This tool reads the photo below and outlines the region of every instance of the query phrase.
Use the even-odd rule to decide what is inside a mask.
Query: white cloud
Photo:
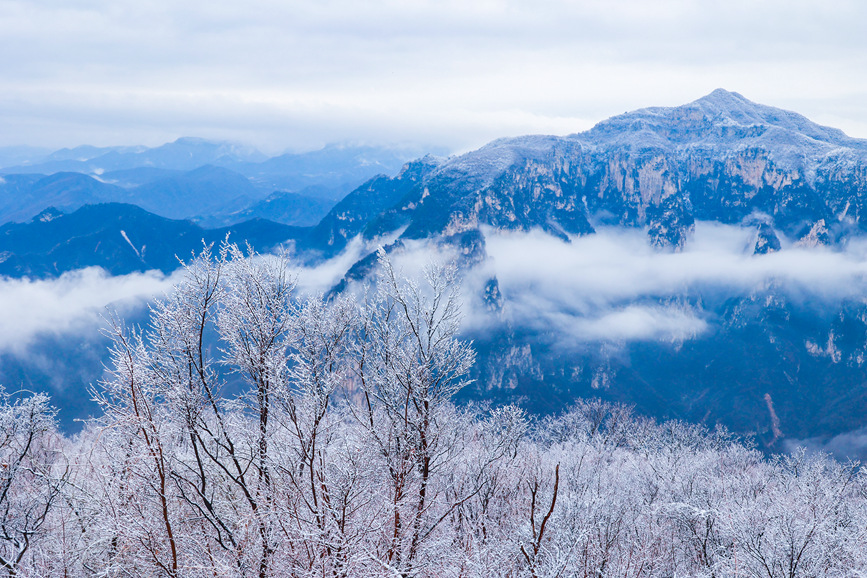
[[[537,320],[547,324],[553,322],[559,331],[582,342],[601,341],[682,341],[703,333],[708,327],[707,322],[686,309],[674,307],[630,305],[624,307],[604,311],[597,317],[586,317],[553,312]],[[525,316],[530,312],[524,311]]]
[[[681,253],[657,252],[650,247],[643,231],[618,231],[601,229],[598,234],[574,239],[570,245],[538,231],[525,234],[488,234],[488,252],[493,258],[493,267],[507,295],[510,289],[530,288],[577,311],[629,301],[645,297],[661,297],[678,294],[695,287],[719,288],[731,292],[744,292],[771,281],[779,282],[789,289],[809,293],[815,297],[837,298],[862,294],[867,284],[867,253],[863,244],[854,244],[842,251],[788,247],[779,252],[761,256],[753,256],[754,230],[708,223],[698,223],[694,241]]]
[[[326,293],[341,280],[350,267],[370,250],[358,235],[350,241],[344,251],[330,259],[315,266],[298,266],[293,268],[293,273],[296,277],[297,287],[301,293],[311,295],[319,293]]]
[[[484,283],[495,275],[505,301],[508,320],[578,342],[652,340],[681,341],[703,334],[716,322],[698,305],[681,297],[687,293],[724,298],[743,295],[774,282],[793,297],[819,306],[846,298],[862,298],[867,290],[867,241],[853,241],[843,250],[802,249],[788,245],[781,252],[760,256],[751,255],[754,231],[732,226],[698,222],[695,238],[682,253],[657,252],[649,247],[644,231],[602,229],[595,235],[573,239],[571,244],[537,231],[518,234],[485,230],[489,260],[470,272],[465,280],[466,327],[473,329],[494,328],[498,322],[482,310],[478,301]],[[173,280],[154,272],[109,278],[102,270],[92,268],[66,274],[55,280],[0,279],[0,351],[23,352],[37,335],[96,332],[106,305],[137,304],[170,290]],[[374,247],[355,238],[344,252],[319,266],[294,268],[301,293],[327,292],[351,266]],[[454,257],[449,249],[414,240],[394,257],[397,268],[409,277],[419,277],[422,265],[430,261],[444,262]]]
[[[568,339],[568,343],[645,341],[652,340],[675,342],[691,339],[708,331],[718,322],[712,308],[730,298],[764,290],[772,284],[792,300],[813,308],[837,307],[842,299],[862,299],[867,292],[867,240],[854,239],[841,250],[800,248],[782,238],[783,251],[764,255],[753,255],[756,229],[699,221],[694,238],[681,253],[659,252],[650,247],[644,230],[600,228],[597,234],[574,238],[568,243],[538,230],[527,232],[509,232],[484,229],[488,259],[466,274],[463,287],[464,327],[472,331],[500,331],[502,321]],[[448,261],[457,257],[452,249],[422,241],[406,241],[404,249],[390,256],[404,277],[418,278],[425,263]],[[359,247],[331,262],[315,285],[321,288],[340,279],[340,268],[372,249]],[[480,300],[485,284],[495,276],[505,303],[504,318],[491,314]],[[303,275],[320,275],[316,270],[307,270]]]
[[[786,452],[793,453],[800,448],[805,448],[810,452],[816,452],[829,453],[839,460],[858,460],[862,462],[867,458],[867,428],[862,427],[858,429],[833,436],[826,436],[803,439],[787,439],[783,441],[783,447]]]
[[[100,268],[89,268],[64,274],[56,279],[37,280],[0,278],[0,351],[23,353],[36,337],[46,334],[80,333],[86,336],[88,332],[96,332],[108,305],[122,312],[126,308],[140,304],[145,300],[162,294],[171,288],[172,280],[157,272],[137,273],[122,276],[112,277]]]
[[[867,243],[853,242],[843,251],[798,248],[788,245],[780,252],[759,256],[752,255],[755,233],[752,229],[698,222],[694,241],[681,253],[658,252],[649,247],[645,232],[601,229],[598,234],[574,239],[569,244],[538,231],[523,233],[486,232],[489,262],[469,277],[468,304],[486,279],[496,276],[507,305],[506,313],[511,322],[562,335],[580,342],[650,340],[679,341],[701,335],[716,321],[693,300],[697,295],[720,302],[728,297],[745,295],[774,283],[792,298],[819,308],[846,298],[861,298],[867,290]],[[492,324],[491,317],[469,310],[468,327],[478,329]]]
[[[42,335],[81,335],[83,339],[90,340],[104,323],[103,316],[111,312],[118,312],[122,316],[152,300],[170,292],[183,275],[183,270],[178,270],[170,276],[154,271],[112,277],[102,269],[94,267],[66,273],[56,279],[19,279],[0,277],[0,353],[7,352],[32,355],[28,348]],[[296,277],[298,290],[302,294],[325,293],[339,281],[345,273],[369,248],[357,237],[337,256],[314,267],[290,264],[292,274]],[[270,255],[260,256],[268,260]]]

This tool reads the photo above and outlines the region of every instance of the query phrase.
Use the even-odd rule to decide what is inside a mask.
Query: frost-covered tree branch
[[[104,412],[73,438],[58,434],[46,395],[0,393],[0,569],[10,576],[442,577],[649,577],[662,576],[839,577],[867,575],[867,479],[859,465],[803,452],[768,458],[724,432],[672,421],[657,423],[622,406],[584,399],[557,415],[532,418],[518,408],[454,404],[453,395],[469,384],[474,352],[460,334],[459,275],[454,266],[429,266],[421,278],[405,278],[384,253],[380,253],[377,283],[365,290],[332,297],[298,294],[287,260],[224,244],[217,252],[208,246],[185,265],[184,276],[172,292],[153,304],[149,322],[139,329],[110,316],[106,330],[113,343],[105,379],[93,391]]]

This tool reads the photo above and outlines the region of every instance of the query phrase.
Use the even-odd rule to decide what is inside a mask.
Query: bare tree
[[[360,470],[364,469],[358,459],[353,432],[346,422],[347,413],[336,405],[335,393],[349,378],[349,339],[357,319],[356,303],[350,298],[338,297],[328,303],[319,295],[307,298],[299,309],[293,326],[295,337],[288,358],[288,381],[273,393],[284,447],[275,453],[275,462],[291,498],[282,511],[289,519],[280,520],[286,536],[295,535],[299,554],[293,561],[299,574],[347,576],[352,567],[353,521],[366,502],[365,488],[361,482]]]
[[[13,396],[0,388],[0,564],[9,576],[16,576],[25,557],[36,543],[50,531],[46,524],[52,511],[56,507],[68,473],[61,451],[55,425],[55,410],[50,406],[48,397],[43,394],[26,394],[22,392]]]
[[[400,279],[384,251],[380,250],[379,259],[381,270],[376,295],[363,311],[361,334],[357,338],[357,368],[364,398],[360,421],[366,428],[370,441],[377,448],[386,472],[391,495],[389,533],[380,555],[380,562],[404,576],[412,575],[417,565],[422,544],[446,518],[433,507],[439,490],[431,481],[453,462],[458,451],[450,398],[468,383],[467,375],[475,357],[470,344],[458,338],[460,311],[456,268],[452,265],[426,267],[423,286],[410,279]],[[454,501],[446,510],[457,507]]]
[[[172,506],[177,497],[171,495],[174,450],[169,441],[174,433],[162,405],[162,390],[164,385],[154,371],[154,364],[139,332],[126,330],[117,318],[111,318],[107,332],[113,341],[109,376],[95,396],[103,411],[102,424],[113,431],[101,439],[126,456],[125,463],[119,472],[120,482],[112,511],[116,513],[115,550],[124,542],[124,548],[130,547],[124,537],[131,526],[142,531],[133,539],[144,551],[155,567],[171,578],[180,573],[179,546],[175,535],[178,513]],[[162,521],[155,529],[150,522],[155,517]],[[148,500],[148,496],[154,496],[153,504]]]
[[[847,576],[867,572],[867,476],[855,465],[804,454],[769,459],[722,431],[636,416],[630,408],[591,400],[578,402],[562,415],[533,420],[514,407],[457,406],[451,398],[467,384],[474,357],[471,344],[460,338],[459,273],[451,266],[428,266],[421,280],[403,279],[382,251],[378,281],[367,298],[298,296],[283,257],[261,257],[226,244],[215,256],[209,248],[186,265],[184,277],[173,293],[153,305],[151,322],[144,331],[111,325],[114,344],[111,371],[100,396],[106,415],[73,441],[66,441],[20,418],[26,403],[3,400],[12,418],[6,446],[10,478],[0,554],[18,575],[61,575],[60,568],[98,575],[356,577],[387,576],[536,577],[752,576],[756,577]],[[64,475],[63,459],[35,448],[62,448],[76,465],[74,479]],[[43,400],[33,415],[51,414]],[[48,561],[62,550],[63,565]]]

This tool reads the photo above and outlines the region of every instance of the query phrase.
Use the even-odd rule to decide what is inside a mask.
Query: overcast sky
[[[22,144],[46,146],[137,144],[157,145],[184,135],[236,140],[271,151],[312,149],[336,141],[424,143],[465,151],[496,137],[532,133],[566,134],[583,130],[609,116],[645,106],[684,104],[720,87],[739,92],[752,100],[801,112],[817,122],[839,127],[853,136],[867,137],[867,2],[838,0],[592,0],[322,0],[302,2],[287,0],[0,0],[0,146]]]

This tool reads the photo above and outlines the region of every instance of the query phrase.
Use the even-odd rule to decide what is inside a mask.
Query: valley
[[[472,384],[461,392],[462,402],[517,403],[536,415],[555,413],[579,398],[595,397],[633,405],[640,414],[727,427],[773,453],[801,443],[855,457],[867,453],[857,442],[867,388],[867,308],[864,261],[867,197],[867,142],[813,123],[798,114],[751,102],[737,93],[718,90],[694,102],[674,108],[647,108],[609,119],[586,132],[561,137],[537,136],[501,139],[463,155],[403,157],[396,151],[332,147],[316,153],[267,159],[253,151],[188,138],[164,147],[59,151],[35,163],[3,168],[0,272],[6,279],[59,280],[83,267],[99,267],[117,277],[155,270],[168,277],[204,243],[219,243],[227,237],[261,252],[288,251],[302,276],[316,278],[314,291],[355,293],[369,280],[378,246],[409,271],[427,259],[454,260],[462,272],[466,317],[464,333],[478,351]],[[6,351],[0,377],[5,383],[58,391],[55,363],[47,373],[35,365],[29,379],[25,353]],[[83,335],[79,330],[38,335],[62,359],[72,359]],[[101,368],[94,364],[62,388],[66,397],[87,396],[86,388],[100,378]],[[86,331],[99,331],[91,310]],[[695,273],[671,275],[676,267]]]

